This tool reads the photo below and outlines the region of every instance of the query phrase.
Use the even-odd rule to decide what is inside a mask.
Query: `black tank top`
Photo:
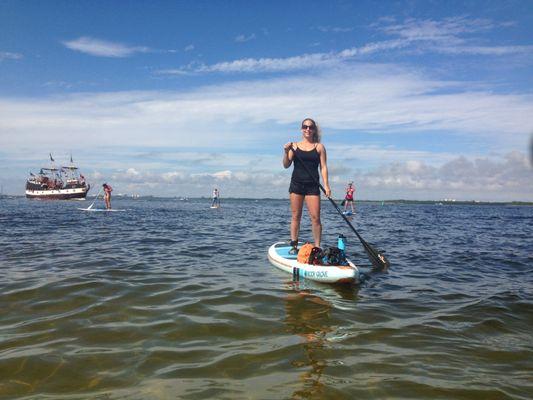
[[[314,183],[315,181],[319,181],[318,167],[320,163],[320,156],[317,150],[316,151],[316,144],[313,149],[309,151],[302,150],[297,147],[295,151],[298,158],[295,156],[293,159],[294,167],[291,179],[292,181],[304,183]],[[299,160],[300,158],[307,168],[306,169]],[[308,170],[311,172],[312,178],[307,171]]]

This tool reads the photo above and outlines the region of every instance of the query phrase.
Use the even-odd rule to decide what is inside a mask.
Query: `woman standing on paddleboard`
[[[297,143],[288,142],[284,146],[283,166],[288,169],[294,160],[294,166],[289,189],[292,215],[290,231],[291,237],[291,254],[296,254],[303,206],[304,200],[311,219],[314,242],[315,247],[320,247],[322,227],[320,217],[320,189],[317,183],[319,179],[319,169],[322,176],[323,185],[327,196],[331,197],[331,190],[329,186],[326,151],[324,145],[320,143],[320,130],[314,120],[306,117],[301,124],[302,140]]]
[[[345,189],[346,193],[344,201],[344,212],[346,213],[348,210],[348,205],[352,206],[351,207],[351,212],[355,214],[354,203],[354,198],[355,188],[352,181],[351,183],[350,181],[347,188]]]
[[[103,186],[104,194],[104,198],[106,209],[111,209],[111,197],[112,187],[106,183],[104,183]]]
[[[216,187],[213,191],[212,197],[212,201],[211,208],[219,207],[220,206],[220,202],[219,198],[220,194],[219,190]]]

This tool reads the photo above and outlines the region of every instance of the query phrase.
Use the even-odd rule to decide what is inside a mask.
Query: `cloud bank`
[[[370,200],[393,199],[415,199],[438,200],[453,198],[458,200],[501,201],[533,199],[533,189],[531,185],[533,174],[527,155],[520,152],[509,152],[501,158],[493,159],[487,157],[469,158],[462,156],[453,158],[439,166],[430,165],[422,161],[408,161],[384,163],[379,167],[366,172],[348,168],[341,174],[335,176],[331,183],[334,197],[342,198],[346,182],[353,180],[357,188],[357,198]],[[226,197],[240,196],[253,198],[286,197],[290,178],[290,170],[284,171],[279,164],[277,169],[267,170],[256,168],[241,171],[221,170],[210,173],[195,173],[185,170],[176,169],[165,172],[141,171],[131,168],[104,174],[97,172],[89,177],[101,179],[105,176],[114,182],[124,193],[162,194],[174,196],[187,195],[208,196],[212,187],[219,187]]]
[[[509,26],[505,24],[497,24],[491,20],[485,19],[475,19],[464,17],[455,17],[442,20],[429,20],[409,19],[399,22],[392,18],[383,19],[377,23],[371,24],[370,28],[391,38],[337,51],[298,55],[282,58],[246,58],[209,64],[196,63],[171,69],[159,70],[158,74],[182,75],[188,74],[227,73],[275,73],[317,69],[343,65],[350,62],[366,60],[370,55],[398,51],[413,51],[427,53],[456,54],[482,56],[533,55],[533,45],[508,45],[486,44],[475,34],[482,33]],[[323,32],[349,32],[350,28],[321,27],[317,29]],[[246,36],[240,35],[235,40],[242,42],[253,39],[255,35]]]
[[[126,143],[132,146],[199,146],[208,145],[233,146],[233,140],[256,140],[264,133],[256,126],[272,122],[285,132],[289,124],[298,124],[302,115],[313,115],[328,129],[395,134],[399,132],[442,132],[461,132],[474,138],[485,138],[488,146],[515,149],[518,144],[525,147],[533,124],[533,96],[526,94],[501,94],[482,90],[464,83],[435,80],[407,69],[392,65],[360,64],[348,69],[339,69],[313,75],[240,82],[208,86],[185,92],[136,91],[111,93],[89,93],[52,97],[38,100],[0,98],[0,144],[6,149],[32,142],[36,145],[45,144],[52,140],[60,143],[75,138],[79,143],[88,145]]]

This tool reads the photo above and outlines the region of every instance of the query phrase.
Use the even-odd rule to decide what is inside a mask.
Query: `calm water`
[[[265,254],[271,242],[288,239],[288,201],[225,201],[221,210],[209,210],[209,200],[114,200],[114,207],[128,209],[123,213],[85,213],[75,209],[89,202],[32,202],[22,198],[0,201],[0,398],[40,399],[440,399],[530,399],[533,392],[533,207],[362,204],[353,220],[363,237],[386,251],[392,265],[388,272],[370,274],[360,287],[337,287],[312,283],[291,283],[291,276],[269,265]],[[323,202],[325,242],[331,244],[339,232],[349,237],[348,250],[359,264],[368,264],[358,242],[329,204]],[[304,236],[309,237],[309,221],[304,219]]]

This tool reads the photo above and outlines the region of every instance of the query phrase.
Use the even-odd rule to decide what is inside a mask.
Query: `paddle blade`
[[[390,263],[383,253],[380,252],[372,246],[365,242],[364,247],[369,259],[371,262],[374,268],[381,270],[385,270],[389,268]]]

